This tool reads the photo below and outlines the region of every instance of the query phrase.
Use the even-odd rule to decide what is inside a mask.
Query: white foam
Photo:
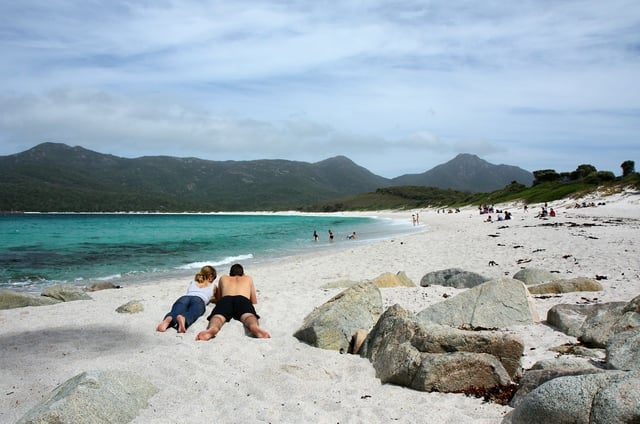
[[[210,265],[215,266],[227,264],[234,262],[252,259],[254,254],[243,254],[245,255],[229,256],[217,261],[212,261],[194,262],[179,266],[174,269],[187,270],[198,269],[206,265]]]

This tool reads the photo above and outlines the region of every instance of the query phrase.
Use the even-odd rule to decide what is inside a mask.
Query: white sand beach
[[[364,245],[343,243],[339,249],[290,258],[245,269],[256,283],[262,326],[271,333],[272,339],[249,338],[237,320],[226,325],[214,340],[195,342],[195,335],[207,325],[204,315],[183,335],[171,329],[162,334],[154,330],[172,304],[185,291],[189,281],[175,280],[89,293],[93,300],[0,311],[0,367],[1,371],[0,422],[14,423],[64,381],[84,371],[98,369],[124,370],[142,376],[160,389],[133,423],[279,423],[302,422],[325,423],[499,423],[512,408],[457,394],[427,393],[380,383],[369,361],[358,356],[315,348],[299,342],[293,335],[308,314],[343,289],[322,289],[325,284],[343,280],[359,281],[376,277],[383,273],[404,271],[417,287],[381,289],[385,308],[397,303],[414,313],[444,299],[443,294],[454,295],[460,290],[438,286],[420,287],[420,279],[428,272],[457,267],[493,278],[511,276],[524,267],[541,268],[557,272],[559,278],[603,276],[604,291],[565,294],[536,300],[537,312],[543,321],[550,306],[560,303],[627,301],[640,294],[640,195],[634,192],[579,200],[606,205],[574,209],[575,199],[548,203],[559,213],[555,218],[536,218],[540,205],[530,205],[526,213],[520,204],[496,206],[513,212],[511,221],[487,223],[474,206],[455,213],[439,213],[435,210],[380,212],[376,215],[412,220],[411,213],[419,212],[423,232]],[[543,323],[504,330],[518,335],[526,342],[522,367],[529,368],[538,360],[557,356],[547,348],[576,340],[554,330]],[[116,313],[116,308],[132,300],[141,300],[145,311],[135,314]],[[218,269],[219,275],[228,272],[228,268]]]

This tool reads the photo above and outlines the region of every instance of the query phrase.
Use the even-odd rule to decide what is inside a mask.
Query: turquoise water
[[[178,276],[191,277],[203,264],[213,264],[223,273],[232,262],[254,263],[349,243],[364,243],[416,230],[409,223],[365,217],[346,217],[330,215],[234,214],[2,214],[0,218],[0,289],[37,292],[50,285],[64,283],[88,286],[98,281],[111,281],[115,284],[126,285]],[[354,230],[358,236],[356,240],[347,240],[346,236]],[[329,228],[336,234],[333,243],[328,240]],[[321,236],[316,243],[313,239],[314,229]]]

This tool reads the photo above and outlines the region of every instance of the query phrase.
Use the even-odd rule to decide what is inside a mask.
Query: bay
[[[39,292],[49,285],[68,283],[85,286],[101,281],[110,281],[120,286],[182,276],[189,278],[204,264],[214,264],[221,274],[233,262],[249,264],[340,246],[346,243],[365,243],[417,230],[409,223],[372,217],[300,214],[106,214],[27,214],[0,214],[0,288],[30,292]],[[358,234],[356,240],[348,240],[347,235],[354,231]],[[329,242],[328,230],[334,231],[335,239]],[[313,230],[319,233],[319,241],[313,239]]]

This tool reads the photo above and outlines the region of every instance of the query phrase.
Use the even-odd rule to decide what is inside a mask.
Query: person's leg
[[[255,336],[259,338],[271,338],[270,334],[259,326],[259,322],[255,315],[251,313],[246,313],[241,316],[241,321],[250,332]]]
[[[187,326],[186,324],[185,317],[182,315],[177,315],[176,319],[177,325],[177,332],[180,333],[185,333],[186,331]]]
[[[185,302],[189,298],[186,296],[182,296],[174,302],[171,310],[165,317],[157,327],[156,330],[159,332],[164,332],[177,321],[178,314],[183,314],[185,309]]]
[[[188,296],[189,298],[186,308],[183,315],[178,315],[176,318],[178,322],[178,332],[182,333],[186,332],[186,329],[192,325],[200,316],[204,314],[206,308],[205,304],[202,299],[196,296]]]
[[[226,322],[225,316],[221,315],[213,315],[209,321],[209,324],[207,330],[203,330],[196,336],[196,340],[201,340],[205,341],[210,339],[216,336],[222,327]]]
[[[171,314],[174,318],[177,324],[177,330],[180,334],[186,332],[186,327],[185,316],[188,310],[191,296],[186,296],[186,295],[179,298],[174,304],[172,308]]]

